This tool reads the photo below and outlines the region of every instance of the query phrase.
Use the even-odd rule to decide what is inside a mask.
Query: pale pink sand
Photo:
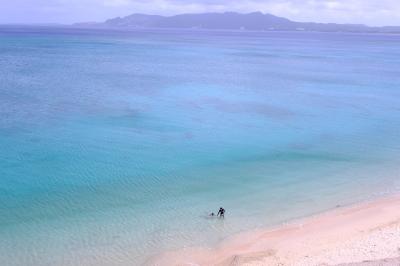
[[[336,266],[399,266],[400,264],[400,257],[396,257],[398,258],[391,258],[373,261],[365,261],[358,263],[341,264]]]
[[[297,265],[334,265],[350,263],[362,263],[352,265],[400,265],[400,213],[400,195],[386,198],[345,208],[341,208],[313,217],[287,225],[281,226],[273,230],[260,230],[239,234],[225,241],[215,248],[194,248],[164,253],[150,260],[147,265],[158,265],[162,266],[175,265]],[[384,258],[394,258],[385,263]]]

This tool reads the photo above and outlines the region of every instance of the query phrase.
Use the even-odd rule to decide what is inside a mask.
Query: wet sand
[[[214,248],[193,248],[168,252],[159,255],[149,260],[147,265],[216,265],[220,266],[229,265],[347,265],[400,265],[400,196],[392,196],[348,207],[343,207],[315,216],[307,218],[272,229],[258,230],[242,233],[231,237]]]

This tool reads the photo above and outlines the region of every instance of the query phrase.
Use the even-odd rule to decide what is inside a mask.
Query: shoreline
[[[362,265],[400,265],[400,194],[390,196],[386,196],[343,207],[339,207],[316,215],[295,220],[295,221],[271,228],[259,229],[240,233],[229,237],[213,248],[194,247],[174,251],[164,252],[150,259],[145,265],[216,265],[220,266],[231,265]]]

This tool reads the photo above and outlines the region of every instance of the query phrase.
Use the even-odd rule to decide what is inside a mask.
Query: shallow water
[[[38,28],[0,27],[0,260],[8,265],[112,265],[139,264],[161,251],[195,245],[212,246],[233,233],[279,223],[334,207],[397,191],[399,187],[400,111],[400,36],[309,33],[276,33],[153,31],[118,31]],[[206,219],[205,215],[212,211],[216,212],[221,205],[227,210],[226,220]]]

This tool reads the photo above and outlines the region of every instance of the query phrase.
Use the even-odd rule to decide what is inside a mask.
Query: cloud
[[[234,1],[230,0],[37,0],[33,1],[27,0],[0,0],[0,23],[15,22],[55,22],[70,23],[80,21],[101,21],[114,16],[122,16],[134,13],[146,13],[168,15],[182,13],[215,12],[231,11],[244,12],[260,11],[286,17],[298,21],[336,22],[341,23],[362,23],[372,25],[400,25],[400,2],[396,0],[238,0]]]
[[[129,0],[104,0],[103,3],[105,6],[120,7],[125,6],[129,6],[131,3],[131,1]]]

